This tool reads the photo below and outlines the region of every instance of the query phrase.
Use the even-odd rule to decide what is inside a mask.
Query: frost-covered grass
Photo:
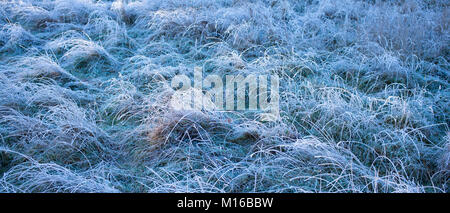
[[[48,0],[0,1],[0,192],[448,192],[450,176],[450,121],[449,4],[447,0],[370,1],[344,0],[250,0],[146,0],[142,1]],[[168,107],[173,90],[168,82],[177,74],[192,75],[194,66],[201,66],[207,74],[276,74],[280,76],[280,102],[281,120],[274,122],[262,122],[251,112],[210,112],[176,111]]]

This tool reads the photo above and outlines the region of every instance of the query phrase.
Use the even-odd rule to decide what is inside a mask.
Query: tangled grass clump
[[[287,0],[214,1],[202,0],[108,0],[104,1],[90,0],[0,1],[0,192],[375,192],[448,192],[450,176],[450,125],[449,3],[444,0],[427,1],[423,0],[398,1],[320,0],[305,1]],[[171,107],[171,98],[175,91],[169,83],[178,73],[193,77],[194,67],[202,67],[205,75],[260,75],[275,74],[280,77],[280,119],[276,121],[262,121],[251,111],[178,110]]]

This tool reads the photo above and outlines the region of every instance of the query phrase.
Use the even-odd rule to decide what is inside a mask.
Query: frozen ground
[[[450,5],[447,0],[360,1],[352,0],[249,0],[163,0],[129,1],[59,0],[10,1],[4,0],[0,2],[0,192],[449,192],[450,163],[450,100],[449,43]],[[254,113],[243,112],[208,112],[174,111],[167,105],[173,91],[167,82],[176,74],[191,75],[194,66],[202,67],[206,74],[276,74],[280,76],[280,102],[281,120],[276,122],[261,122]]]

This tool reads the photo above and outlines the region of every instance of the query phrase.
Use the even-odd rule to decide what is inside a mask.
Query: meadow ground
[[[360,1],[356,0],[216,0],[146,0],[140,1],[50,0],[33,0],[11,1],[0,1],[0,192],[448,192],[450,175],[450,133],[449,0]],[[174,90],[169,83],[172,77],[179,74],[191,76],[195,66],[203,68],[205,74],[225,75],[230,74],[275,74],[280,76],[280,121],[263,122],[253,112],[177,111],[168,106]]]

